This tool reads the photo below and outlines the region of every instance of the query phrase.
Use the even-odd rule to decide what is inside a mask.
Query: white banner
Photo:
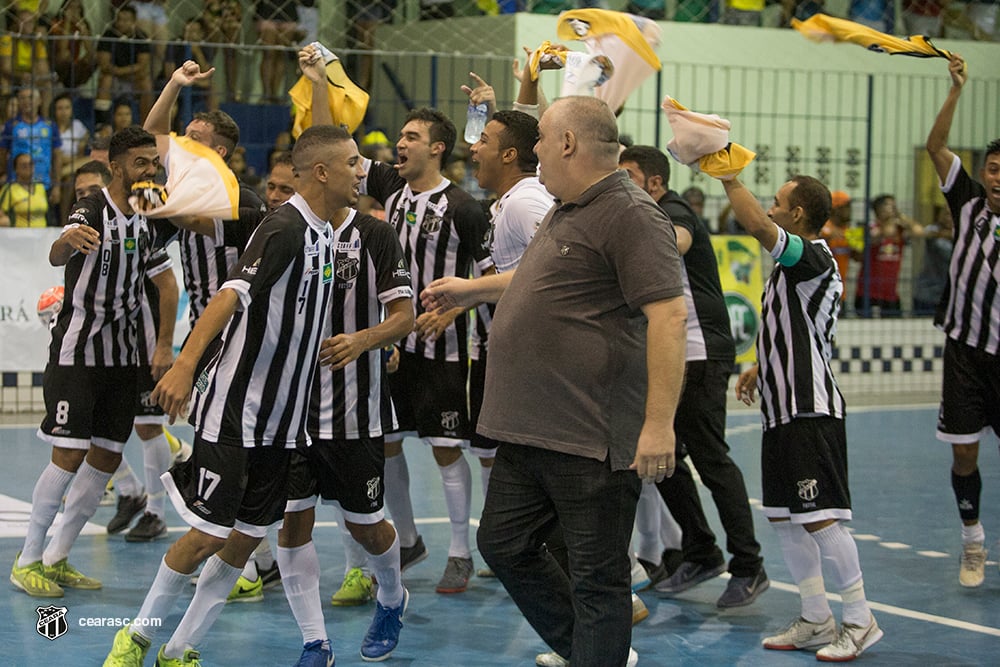
[[[3,287],[0,297],[0,368],[4,371],[43,371],[46,363],[48,351],[49,333],[37,316],[36,306],[39,296],[48,288],[63,284],[63,267],[51,267],[48,259],[49,249],[61,232],[61,228],[0,228],[0,283]]]

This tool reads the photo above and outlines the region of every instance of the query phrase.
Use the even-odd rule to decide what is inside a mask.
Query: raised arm
[[[926,148],[930,156],[941,183],[945,182],[955,157],[954,153],[948,148],[947,142],[954,115],[962,89],[967,79],[966,62],[956,53],[949,62],[948,69],[952,81],[952,85],[931,129],[927,139]]]
[[[192,60],[188,60],[175,70],[167,82],[153,106],[150,110],[143,124],[143,129],[153,134],[167,135],[170,131],[170,117],[172,108],[178,97],[182,88],[190,86],[209,77],[214,73],[215,69],[213,68],[203,72],[198,64]]]
[[[326,66],[320,52],[313,45],[307,45],[298,53],[298,62],[303,74],[313,85],[313,94],[311,110],[313,125],[333,125],[334,121],[330,110],[328,96]]]
[[[778,227],[767,215],[754,195],[736,178],[722,181],[734,215],[739,222],[748,233],[752,235],[769,251],[773,249],[778,240]]]

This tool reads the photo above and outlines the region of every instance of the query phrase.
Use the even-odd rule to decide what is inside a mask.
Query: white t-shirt
[[[85,145],[88,141],[89,133],[86,127],[79,119],[74,118],[69,128],[59,131],[62,144],[61,150],[64,155],[72,157],[80,155],[82,152],[81,147]]]
[[[540,223],[552,207],[554,199],[536,177],[528,177],[518,182],[491,206],[492,240],[490,246],[490,252],[497,272],[511,271],[516,268],[525,249],[535,233]]]

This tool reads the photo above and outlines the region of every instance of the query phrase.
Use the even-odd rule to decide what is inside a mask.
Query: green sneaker
[[[374,598],[374,589],[372,577],[365,575],[361,568],[353,568],[348,571],[340,588],[332,597],[331,602],[334,606],[355,606],[365,604]]]
[[[154,667],[201,667],[200,654],[197,650],[187,648],[181,658],[169,658],[164,655],[165,643],[159,650]]]
[[[52,581],[65,587],[86,590],[97,590],[102,588],[101,581],[83,574],[77,570],[65,558],[52,565],[44,567],[45,576]]]
[[[129,626],[126,626],[116,633],[111,651],[103,663],[103,667],[142,667],[146,655],[150,647],[150,641],[142,636],[129,631]]]
[[[10,582],[31,596],[38,597],[63,597],[64,591],[60,585],[46,577],[45,570],[41,560],[34,562],[22,567],[18,563],[22,553],[18,552],[13,565],[10,577]]]
[[[260,576],[255,581],[251,582],[241,574],[227,598],[227,603],[232,602],[257,602],[263,600],[263,582]]]

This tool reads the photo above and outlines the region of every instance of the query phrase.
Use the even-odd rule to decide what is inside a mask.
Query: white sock
[[[76,539],[86,523],[93,515],[98,507],[108,481],[112,474],[98,470],[84,460],[77,472],[74,482],[70,487],[66,499],[63,520],[43,554],[43,564],[51,565],[67,557]]]
[[[372,570],[378,582],[377,600],[386,608],[396,608],[402,603],[404,592],[401,580],[400,559],[400,544],[398,534],[394,539],[392,544],[384,553],[376,555],[369,555]]]
[[[661,498],[659,506],[661,511],[660,520],[660,539],[664,548],[678,551],[682,550],[682,531],[679,525],[667,508],[665,503]]]
[[[447,466],[438,466],[442,477],[445,498],[451,525],[452,533],[451,542],[449,550],[449,557],[470,558],[471,554],[469,539],[469,521],[471,509],[471,469],[463,454],[454,462]]]
[[[962,525],[962,540],[963,544],[974,543],[985,543],[985,533],[984,528],[980,521],[973,525]]]
[[[165,509],[166,493],[160,477],[169,470],[173,459],[168,441],[163,433],[149,440],[143,440],[145,486],[147,495],[147,502],[146,511],[162,519],[165,515]]]
[[[655,565],[660,563],[662,552],[660,540],[660,521],[661,513],[660,504],[663,502],[655,485],[651,484],[643,484],[636,509],[635,526],[637,538],[637,557]]]
[[[370,567],[368,563],[368,555],[363,546],[354,539],[346,525],[347,520],[342,509],[338,506],[339,519],[338,523],[341,529],[343,546],[345,557],[345,576],[351,569],[358,568],[363,570],[366,575],[370,575]]]
[[[272,568],[276,561],[271,549],[269,538],[266,535],[255,550],[253,558],[262,570],[268,570]]]
[[[384,474],[385,483],[384,501],[403,547],[411,547],[416,544],[418,533],[414,522],[413,511],[410,495],[410,480],[407,462],[404,453],[385,459]]]
[[[139,634],[147,639],[153,639],[156,633],[157,624],[167,617],[173,609],[179,596],[187,587],[191,574],[178,572],[171,569],[162,558],[158,571],[147,593],[140,610],[131,625],[132,631]]]
[[[254,553],[251,554],[241,573],[241,576],[251,583],[255,582],[258,578],[258,571]]]
[[[843,596],[843,622],[867,627],[871,614],[864,594],[863,579],[856,543],[842,523],[838,522],[810,534],[818,545],[825,565],[835,588]]]
[[[481,480],[483,491],[483,497],[485,498],[488,491],[490,478],[492,469],[492,465],[488,466],[480,465]]]
[[[19,561],[22,566],[42,559],[42,554],[45,537],[56,516],[67,488],[73,480],[75,473],[64,470],[50,461],[40,475],[33,490],[31,512],[26,536]]]
[[[140,496],[142,493],[142,484],[128,462],[123,455],[122,461],[112,477],[112,482],[120,495],[132,497]]]
[[[320,563],[314,542],[310,541],[306,544],[295,548],[277,547],[277,560],[282,576],[282,583],[286,598],[292,611],[303,637],[303,645],[314,641],[327,639],[319,589]]]
[[[813,536],[800,525],[787,521],[771,523],[779,537],[785,562],[792,577],[799,588],[802,608],[801,616],[808,621],[815,623],[823,622],[831,616],[832,612],[826,599],[822,570],[822,561],[819,547]]]
[[[225,605],[227,597],[240,576],[241,568],[232,566],[223,561],[216,553],[207,559],[198,580],[194,595],[180,623],[164,649],[164,656],[172,658],[181,658],[185,649],[197,647],[202,641]]]

